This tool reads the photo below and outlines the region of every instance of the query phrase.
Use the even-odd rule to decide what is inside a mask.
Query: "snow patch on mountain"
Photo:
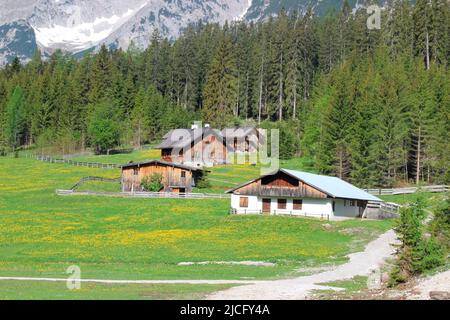
[[[237,20],[243,20],[248,12],[252,5],[253,0],[248,0],[248,4],[244,11],[237,17]]]
[[[47,27],[39,27],[33,26],[38,44],[46,48],[62,48],[71,51],[77,51],[84,50],[96,45],[107,37],[116,30],[145,5],[137,9],[129,9],[120,16],[115,14],[109,17],[96,17],[93,22],[84,22],[78,9],[67,21],[66,25],[53,24]]]
[[[0,29],[5,36],[0,41],[0,66],[16,54],[26,59],[32,56],[27,53],[38,46],[44,54],[48,54],[58,49],[78,54],[83,52],[97,50],[102,43],[111,48],[127,49],[132,41],[138,48],[146,48],[149,44],[152,33],[157,29],[161,36],[172,40],[177,39],[189,24],[198,22],[223,24],[227,21],[261,21],[275,15],[283,8],[289,11],[296,10],[303,13],[310,5],[316,14],[323,14],[329,8],[341,7],[341,1],[330,0],[125,0],[0,0]],[[352,7],[368,0],[349,0]],[[19,21],[23,21],[15,26],[11,24]],[[35,41],[31,45],[28,41]]]
[[[121,27],[102,42],[114,47],[120,47],[126,49],[132,41],[138,48],[144,48],[149,44],[152,33],[157,29],[163,37],[166,37],[172,40],[177,38],[190,23],[207,22],[222,23],[235,20],[239,17],[244,16],[249,6],[249,0],[204,0],[182,1],[158,0],[152,0],[138,12]]]

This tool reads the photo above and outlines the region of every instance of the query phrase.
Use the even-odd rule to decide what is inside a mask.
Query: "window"
[[[186,177],[186,173],[187,172],[183,171],[181,173],[181,178],[185,178]]]
[[[136,176],[139,174],[139,169],[138,168],[134,168],[133,171],[133,175]]]
[[[333,201],[332,204],[332,210],[334,213],[335,209],[335,201]]]
[[[278,199],[278,209],[286,209],[286,205],[287,201],[286,199]]]
[[[244,207],[247,208],[248,206],[248,197],[240,197],[240,207]]]
[[[350,206],[355,206],[355,200],[350,200],[349,203],[350,201]]]
[[[302,200],[298,199],[294,199],[293,202],[293,210],[302,210]]]

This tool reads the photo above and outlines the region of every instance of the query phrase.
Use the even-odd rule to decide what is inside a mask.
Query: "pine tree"
[[[291,23],[292,27],[290,29],[287,47],[286,62],[287,71],[286,69],[285,89],[286,103],[292,115],[292,119],[295,120],[297,117],[298,105],[298,101],[300,85],[301,55],[300,53],[301,51],[300,47],[302,43],[300,38],[302,35],[299,30],[300,30],[299,21],[299,16],[293,15]]]
[[[233,110],[237,97],[237,71],[235,58],[232,52],[232,46],[231,39],[225,35],[216,53],[209,70],[204,91],[204,96],[203,119],[213,126],[220,127],[226,124],[233,114]]]
[[[432,52],[430,46],[430,37],[432,29],[431,7],[428,0],[417,0],[413,12],[413,24],[414,46],[414,53],[422,58],[427,70],[430,66],[431,56]]]
[[[449,26],[450,22],[450,2],[443,0],[431,0],[431,30],[429,36],[430,48],[432,59],[435,63],[444,64],[444,65],[449,63],[447,61],[449,56],[450,50],[450,30]]]
[[[323,135],[323,140],[318,151],[318,160],[320,170],[325,173],[332,173],[337,176],[344,179],[348,178],[351,168],[351,130],[354,123],[355,112],[353,99],[355,91],[349,63],[345,63],[336,73],[336,76],[333,80],[334,97],[325,113],[323,121],[324,128]]]
[[[6,108],[6,114],[5,135],[6,135],[9,147],[13,149],[13,153],[17,147],[20,146],[20,140],[22,136],[24,125],[24,115],[23,110],[24,94],[23,89],[18,85],[14,90],[8,101]]]
[[[146,92],[144,88],[141,86],[135,96],[134,103],[134,108],[131,115],[131,120],[133,131],[135,134],[134,140],[135,146],[140,147],[146,140],[146,136],[148,132],[148,126],[149,122],[148,117],[149,112],[148,111],[148,100]]]
[[[332,68],[335,64],[338,59],[339,55],[339,45],[336,40],[338,37],[337,33],[338,27],[338,22],[336,17],[334,13],[330,13],[326,15],[323,22],[320,26],[319,35],[320,46],[319,51],[319,58],[321,69],[328,73]]]
[[[100,51],[95,57],[93,63],[91,67],[91,71],[90,80],[91,80],[90,87],[89,101],[94,104],[98,102],[104,98],[110,96],[110,91],[112,87],[112,63],[110,55],[105,45],[102,45]]]
[[[384,43],[388,46],[391,57],[394,58],[398,57],[404,52],[412,56],[413,48],[413,39],[411,31],[412,29],[412,17],[411,8],[407,0],[394,0],[391,5],[392,9],[386,13],[387,17],[382,17],[387,21],[383,29],[384,33]]]

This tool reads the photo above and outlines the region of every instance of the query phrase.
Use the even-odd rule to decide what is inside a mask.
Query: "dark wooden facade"
[[[244,195],[253,195],[275,197],[291,197],[314,198],[328,198],[327,194],[281,171],[280,171],[273,175],[264,176],[238,188],[233,191],[235,194]]]
[[[227,159],[228,151],[226,146],[221,138],[213,134],[207,134],[202,139],[191,143],[189,147],[184,149],[178,148],[167,148],[161,149],[161,159],[165,161],[179,163],[210,163],[215,165],[218,164],[225,164]],[[175,149],[179,152],[174,152]]]
[[[149,177],[156,173],[161,174],[163,187],[160,191],[163,192],[175,192],[186,193],[191,192],[193,187],[198,179],[203,173],[202,169],[192,168],[162,161],[150,161],[145,163],[128,164],[128,165],[122,167],[122,175],[121,179],[123,192],[140,191],[144,191],[141,185],[142,180],[146,177]]]

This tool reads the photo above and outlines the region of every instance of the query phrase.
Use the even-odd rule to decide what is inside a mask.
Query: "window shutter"
[[[287,201],[286,199],[278,199],[278,209],[286,209],[286,205]]]
[[[293,210],[302,210],[302,200],[298,199],[294,199],[293,202]]]
[[[248,207],[248,197],[240,197],[240,207]]]

